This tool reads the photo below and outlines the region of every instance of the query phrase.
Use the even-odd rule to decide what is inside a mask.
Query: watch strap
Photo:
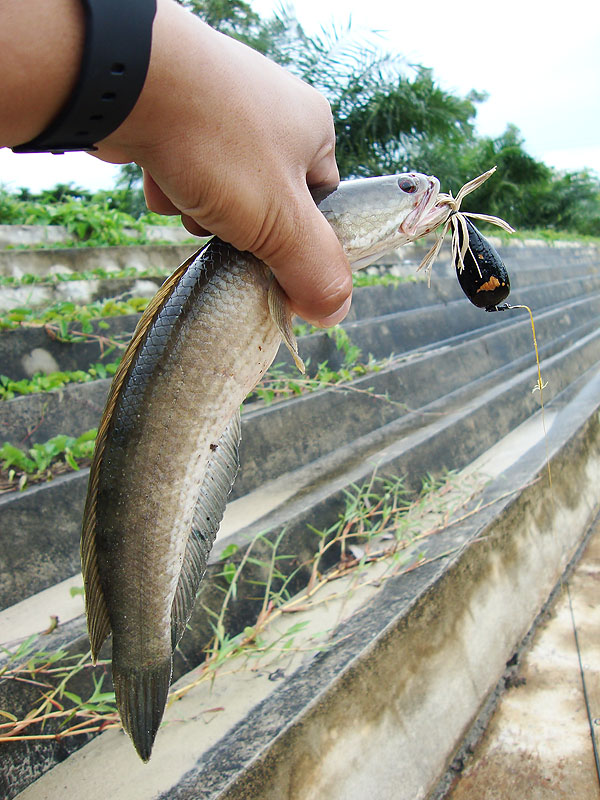
[[[48,127],[31,141],[11,148],[16,153],[48,152],[58,154],[68,151],[96,151],[95,143],[105,138],[120,126],[132,110],[143,88],[149,66],[152,38],[152,26],[156,10],[156,0],[82,0],[85,12],[85,38],[79,76],[69,99]]]

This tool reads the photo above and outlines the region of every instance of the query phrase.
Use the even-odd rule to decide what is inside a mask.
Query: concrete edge
[[[528,651],[539,628],[547,622],[549,614],[577,567],[593,535],[597,532],[600,521],[600,511],[591,521],[581,541],[529,629],[519,644],[494,689],[488,696],[479,714],[467,731],[454,754],[445,772],[429,796],[427,800],[444,800],[467,764],[470,757],[485,734],[487,727],[504,695],[518,673],[524,656]]]
[[[440,558],[415,571],[388,580],[372,601],[336,631],[336,646],[310,659],[282,683],[275,683],[267,698],[248,710],[243,719],[197,757],[196,766],[162,790],[161,800],[282,800],[310,800],[320,796],[337,800],[363,800],[371,794],[383,800],[421,800],[445,769],[462,737],[502,671],[547,596],[546,585],[553,586],[590,516],[589,488],[594,499],[600,464],[600,427],[598,419],[600,376],[595,376],[560,414],[547,445],[560,489],[555,499],[561,511],[556,532],[543,530],[552,516],[544,483],[546,443],[539,443],[486,490],[479,512],[436,537],[430,554]],[[23,792],[29,800],[50,800],[66,780],[71,789],[87,787],[91,798],[104,797],[100,775],[105,773],[106,757],[117,758],[117,767],[107,779],[112,791],[128,792],[134,782],[136,800],[157,797],[157,786],[166,786],[160,760],[141,765],[121,735],[105,734],[74,755],[74,767],[66,761]],[[192,699],[187,712],[196,715],[199,701],[209,707],[228,694]],[[176,725],[164,759],[187,729]],[[172,779],[180,760],[170,756],[169,772]],[[151,776],[158,767],[161,776],[157,784]],[[182,747],[189,752],[192,741]]]
[[[388,582],[375,599],[338,632],[341,643],[334,650],[317,656],[306,669],[298,671],[197,762],[175,789],[160,797],[171,800],[198,797],[225,800],[326,797],[347,800],[368,797],[419,800],[435,787],[461,741],[581,541],[595,512],[600,471],[600,427],[598,420],[600,377],[594,379],[560,412],[547,442],[554,474],[554,503],[544,480],[546,443],[535,446],[486,491],[484,503],[513,492],[434,543],[441,553],[451,544],[462,547],[459,554]]]
[[[81,637],[83,623],[81,619],[73,621],[71,632],[71,636],[75,635],[76,636],[79,634]],[[409,576],[407,585],[405,586],[406,592],[404,599],[410,598],[410,593],[414,587],[414,585],[411,578]],[[188,631],[188,637],[184,637],[184,641],[183,644],[185,645],[184,650],[190,645],[190,641],[196,637],[192,636],[190,640],[189,635],[192,631]],[[192,630],[202,627],[202,624],[197,624],[198,620],[194,620],[192,626]],[[44,759],[44,760],[51,756],[47,753],[43,755],[40,749],[40,757]],[[198,614],[195,612],[194,616],[197,617],[197,616],[202,617],[202,612],[200,608],[198,610]],[[497,506],[498,514],[501,514],[503,506],[499,505]],[[448,548],[448,540],[444,540],[445,542],[444,547]],[[430,555],[435,555],[434,549],[432,550]],[[251,624],[251,621],[248,622],[243,624]],[[181,673],[180,668],[177,672]],[[366,641],[366,640],[363,635],[363,640]],[[67,644],[67,641],[64,641],[64,644]],[[505,488],[503,483],[502,489]],[[63,749],[67,749],[64,746],[63,744]],[[596,379],[596,383],[598,383],[598,379]],[[429,568],[422,568],[426,570]],[[108,650],[107,653],[108,656]]]
[[[19,555],[24,548],[13,548],[4,555],[5,605],[13,605],[8,598],[17,597],[24,588],[17,590],[15,576],[24,568],[29,569],[32,563],[53,583],[78,572],[80,515],[73,513],[73,509],[81,509],[86,489],[88,469],[64,475],[46,484],[37,484],[22,494],[0,496],[0,509],[8,526],[12,524],[10,520],[19,517],[20,523],[14,527],[22,541],[27,539],[44,542],[44,553],[34,552],[25,547],[26,554]],[[507,377],[503,371],[498,372],[499,386],[483,392],[482,398],[494,406],[494,410],[485,414],[489,426],[487,432],[497,431],[502,419],[503,431],[508,417],[517,425],[536,408],[536,404],[531,394],[520,388],[514,389],[514,398],[506,408],[497,403],[497,396],[503,396],[506,391],[528,380],[533,368],[528,368],[519,376]],[[273,419],[270,415],[258,413],[249,423],[255,429],[258,452],[253,454],[245,450],[246,455],[243,460],[247,470],[247,480],[242,473],[232,497],[238,497],[248,489],[249,476],[257,471],[265,478],[261,464],[265,464],[274,450],[262,453],[258,447],[265,438],[259,434],[267,427],[276,437],[275,444],[284,445],[286,441],[281,430],[286,418],[293,410],[303,408],[305,403],[320,399],[314,394],[280,404],[279,428],[273,429]],[[578,347],[574,345],[544,360],[543,369],[546,380],[555,375],[551,384],[555,393],[564,387],[565,375],[556,375],[557,364],[563,364],[562,373],[571,375],[571,379],[578,377],[582,370],[575,375],[570,374],[578,368],[578,360],[573,357]],[[464,436],[481,440],[482,430],[471,420],[467,419],[460,425]],[[53,527],[39,534],[34,523],[38,522],[41,507],[46,508]],[[469,400],[461,390],[463,414],[477,409],[481,423],[481,400]],[[388,420],[379,409],[380,420],[373,419],[369,433],[375,433],[382,425],[392,423],[397,414],[388,414]],[[467,463],[472,456],[468,446],[460,442],[454,447],[459,449],[462,463]],[[417,437],[417,443],[431,435],[436,426],[426,426]],[[38,591],[49,585],[45,578],[33,584],[29,575],[27,583]],[[425,452],[418,464],[424,474],[429,468]],[[454,418],[453,413],[447,418],[448,409],[438,409],[444,412],[441,417],[442,423]],[[323,454],[310,447],[310,461]],[[453,469],[456,454],[442,465]],[[480,381],[474,381],[472,392],[481,391]],[[521,416],[515,416],[516,400],[522,409]],[[594,340],[590,346],[595,357],[598,343]],[[333,395],[339,406],[343,396]],[[32,524],[36,530],[35,538],[30,528]],[[294,427],[288,435],[294,439]],[[451,400],[453,395],[446,395],[447,400]],[[353,406],[358,402],[352,397]],[[416,427],[422,427],[423,420]],[[63,561],[66,567],[61,569]]]

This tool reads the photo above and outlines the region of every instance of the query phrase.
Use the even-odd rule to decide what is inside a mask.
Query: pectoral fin
[[[305,374],[306,369],[303,361],[299,354],[297,341],[292,329],[292,317],[285,294],[273,276],[270,282],[268,294],[268,303],[270,312],[273,319],[282,336],[284,342],[291,354],[297,367],[302,374]]]
[[[223,515],[228,496],[233,485],[239,466],[238,448],[241,436],[241,422],[238,410],[214,447],[213,454],[208,464],[195,507],[191,532],[188,539],[178,585],[173,603],[171,618],[172,649],[175,649],[184,632],[188,621],[191,615],[200,584],[205,572],[210,552],[214,543]]]

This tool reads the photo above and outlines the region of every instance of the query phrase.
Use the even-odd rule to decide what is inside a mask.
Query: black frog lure
[[[500,305],[510,294],[510,280],[506,267],[493,245],[482,235],[469,218],[479,219],[496,225],[509,233],[514,233],[514,229],[503,220],[494,216],[460,211],[460,205],[465,196],[478,188],[496,171],[494,167],[463,186],[455,199],[451,193],[439,193],[436,206],[440,208],[447,207],[448,214],[433,246],[425,256],[419,268],[424,269],[430,274],[432,266],[439,253],[446,234],[452,229],[451,257],[460,285],[468,299],[476,306],[487,311],[505,310],[510,306]]]

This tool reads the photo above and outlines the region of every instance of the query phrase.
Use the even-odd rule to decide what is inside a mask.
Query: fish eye
[[[407,177],[403,177],[398,180],[398,184],[400,189],[405,192],[410,194],[416,192],[418,188],[418,181],[415,179]]]

